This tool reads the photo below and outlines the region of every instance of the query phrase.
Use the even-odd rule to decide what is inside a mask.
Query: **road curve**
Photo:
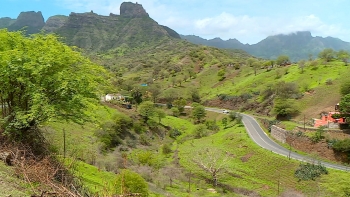
[[[242,117],[242,121],[245,127],[248,134],[253,141],[261,147],[277,154],[279,154],[288,157],[290,153],[290,157],[297,160],[307,162],[311,162],[312,160],[311,158],[294,152],[291,152],[287,149],[281,146],[268,137],[266,133],[263,130],[258,123],[252,116],[244,114],[241,113]],[[349,167],[341,165],[320,161],[320,163],[326,167],[344,171],[348,171]],[[223,109],[211,108],[206,108],[208,107],[204,108],[208,111],[216,112],[218,113],[222,113]]]

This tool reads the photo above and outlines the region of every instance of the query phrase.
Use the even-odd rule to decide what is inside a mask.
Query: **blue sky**
[[[350,1],[346,0],[238,0],[149,0],[132,1],[137,2],[142,5],[152,18],[160,24],[168,26],[181,34],[188,35],[197,35],[207,39],[219,37],[225,40],[235,38],[244,43],[254,44],[270,35],[291,33],[297,31],[311,31],[313,36],[332,36],[350,42],[350,22],[348,22],[349,16]],[[1,4],[0,9],[0,17],[7,17],[16,18],[21,11],[42,11],[46,21],[49,16],[60,14],[68,16],[70,12],[88,12],[92,10],[96,13],[102,15],[107,15],[111,13],[119,14],[120,4],[124,1],[116,0],[0,0]]]

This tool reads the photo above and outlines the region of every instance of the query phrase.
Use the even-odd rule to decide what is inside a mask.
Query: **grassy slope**
[[[208,178],[211,178],[191,162],[191,158],[195,157],[198,151],[209,148],[217,148],[223,151],[227,151],[230,155],[229,162],[227,168],[227,172],[220,177],[220,182],[238,188],[243,188],[255,191],[264,196],[277,196],[277,181],[279,178],[280,184],[280,192],[292,190],[302,191],[305,194],[313,196],[320,194],[327,196],[337,196],[350,182],[350,174],[334,170],[329,170],[330,174],[316,181],[303,181],[299,182],[294,176],[294,171],[299,165],[299,161],[289,160],[283,156],[272,154],[268,151],[260,148],[248,136],[243,126],[237,125],[227,129],[222,129],[217,133],[211,136],[200,139],[191,140],[179,145],[181,164],[194,172],[198,175],[202,175]],[[166,124],[176,126],[180,124],[191,125],[185,120],[173,119]],[[252,155],[247,162],[242,162],[241,158],[249,154]],[[320,187],[320,191],[316,188]],[[342,184],[336,184],[337,182]]]
[[[18,197],[23,197],[28,196],[32,193],[30,189],[29,188],[30,186],[23,182],[23,180],[14,177],[14,172],[12,168],[8,166],[6,166],[1,160],[0,162],[0,196],[4,196],[9,197],[7,196]]]
[[[200,91],[203,96],[203,100],[214,99],[218,94],[239,95],[245,93],[258,93],[270,86],[274,86],[278,81],[293,82],[299,86],[299,90],[304,93],[303,98],[299,99],[297,103],[297,107],[301,112],[297,119],[301,119],[305,114],[307,118],[318,117],[321,111],[334,110],[334,105],[340,101],[340,97],[339,88],[342,81],[347,80],[347,77],[350,72],[350,67],[345,66],[342,62],[330,62],[328,65],[318,65],[317,68],[309,66],[304,69],[304,73],[301,73],[297,65],[292,65],[288,67],[274,68],[273,70],[267,71],[263,69],[258,70],[258,75],[254,77],[254,73],[253,69],[246,66],[242,67],[237,75],[231,74],[227,74],[227,78],[223,82],[219,82],[216,76],[216,67],[209,68],[200,73],[196,80],[200,85]],[[227,68],[227,73],[234,73],[235,71],[230,68]],[[332,85],[326,85],[327,80],[332,80]],[[304,91],[306,87],[312,91],[309,93]],[[280,79],[276,76],[280,74]],[[256,96],[254,99],[259,100]]]

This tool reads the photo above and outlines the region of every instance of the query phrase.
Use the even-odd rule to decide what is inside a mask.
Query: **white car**
[[[227,110],[223,110],[224,115],[225,114],[228,114],[230,112]]]

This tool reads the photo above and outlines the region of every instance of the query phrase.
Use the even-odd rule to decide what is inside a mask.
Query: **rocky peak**
[[[60,15],[57,15],[49,17],[47,21],[46,22],[45,27],[44,25],[43,30],[47,31],[48,32],[52,32],[59,28],[63,26],[68,19],[68,16]]]
[[[26,33],[29,34],[37,33],[44,27],[45,23],[42,13],[40,11],[38,12],[30,11],[28,12],[21,12],[14,23],[9,26],[8,29],[11,31],[16,31],[22,29],[23,27],[27,27],[26,29]]]
[[[141,4],[135,3],[135,4],[131,2],[123,2],[120,7],[120,15],[124,17],[138,18],[141,17],[149,17],[148,13],[145,10],[142,6]]]

